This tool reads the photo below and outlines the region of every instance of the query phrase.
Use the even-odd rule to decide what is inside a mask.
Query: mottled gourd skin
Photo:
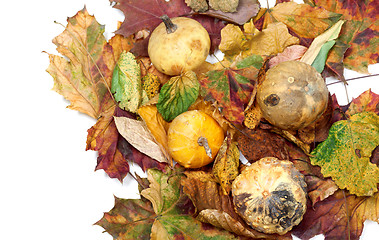
[[[159,71],[168,75],[179,75],[184,72],[195,69],[203,63],[209,54],[210,46],[210,40],[209,35],[205,28],[197,21],[189,18],[179,17],[170,19],[172,22],[178,26],[175,32],[169,34],[166,32],[166,28],[163,22],[154,30],[150,37],[148,47],[148,53],[152,63]]]
[[[328,90],[324,80],[320,74],[311,66],[305,63],[297,61],[282,62],[267,71],[263,82],[258,86],[257,95],[257,103],[262,111],[263,117],[273,125],[285,130],[297,130],[305,127],[309,125],[319,118],[326,109],[328,101]]]
[[[223,130],[216,120],[202,111],[196,110],[191,110],[183,113],[176,117],[171,123],[167,133],[168,139],[168,149],[170,154],[173,158],[176,161],[181,165],[187,168],[198,168],[206,165],[212,162],[223,142],[224,138],[224,134]],[[212,159],[207,155],[204,147],[199,145],[198,140],[201,137],[206,138],[212,153]]]
[[[293,166],[292,162],[271,157],[263,158],[247,167],[234,181],[232,185],[233,203],[238,214],[253,228],[259,231],[270,234],[275,233],[282,235],[288,232],[296,225],[300,223],[306,210],[307,195],[306,184],[303,175]]]

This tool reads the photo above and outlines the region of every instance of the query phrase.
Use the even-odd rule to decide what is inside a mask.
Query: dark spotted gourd
[[[263,117],[273,125],[282,129],[289,130],[297,130],[306,127],[318,119],[326,109],[328,102],[329,93],[324,80],[314,67],[305,63],[297,61],[288,61],[280,63],[267,71],[264,79],[257,89],[257,102],[262,112]]]
[[[265,233],[276,233],[281,235],[291,230],[292,227],[300,223],[306,210],[307,195],[306,186],[303,175],[295,168],[292,162],[271,157],[263,158],[247,167],[242,172],[234,181],[232,185],[233,202],[237,212],[252,228]]]

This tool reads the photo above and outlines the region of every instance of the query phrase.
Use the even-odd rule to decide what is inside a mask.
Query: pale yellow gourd
[[[154,66],[161,72],[168,75],[179,75],[184,72],[195,69],[203,63],[209,54],[210,46],[210,38],[208,33],[204,27],[200,23],[193,19],[184,17],[180,17],[169,19],[166,15],[166,19],[162,17],[163,21],[157,28],[155,28],[150,37],[148,47],[148,54]]]

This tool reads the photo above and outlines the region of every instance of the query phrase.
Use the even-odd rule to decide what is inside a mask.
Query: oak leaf
[[[321,166],[323,175],[327,177],[331,176],[338,186],[342,189],[348,189],[353,194],[360,196],[371,196],[378,191],[377,186],[379,182],[379,168],[370,162],[371,153],[379,144],[379,117],[375,114],[371,112],[356,113],[349,120],[342,120],[334,123],[330,129],[328,138],[323,142],[317,146],[315,150],[311,152],[311,160],[312,164]]]
[[[104,53],[107,42],[104,36],[104,26],[100,25],[93,16],[90,15],[85,8],[78,12],[75,16],[68,18],[68,23],[64,31],[58,36],[53,39],[53,43],[57,46],[57,51],[65,57],[49,54],[50,64],[46,71],[54,78],[54,90],[65,97],[71,103],[68,108],[80,111],[96,119],[101,116],[101,106],[104,96],[109,92],[112,73],[113,69],[108,67]]]

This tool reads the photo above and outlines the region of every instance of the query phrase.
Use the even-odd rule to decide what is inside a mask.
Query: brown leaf
[[[259,124],[263,116],[262,117],[262,112],[258,105],[257,104],[255,100],[253,104],[253,105],[244,112],[245,116],[244,120],[244,124],[247,128],[251,129],[255,129]]]
[[[237,137],[238,146],[241,152],[249,162],[253,162],[258,160],[264,157],[275,157],[279,159],[288,159],[288,153],[285,147],[286,140],[280,136],[268,130],[264,130],[259,128],[252,130],[246,128],[242,130],[244,132],[238,134]],[[250,144],[253,142],[255,144]]]
[[[334,194],[323,201],[317,203],[313,206],[309,205],[307,210],[300,225],[294,228],[293,234],[302,239],[308,239],[316,235],[321,234],[325,234],[325,239],[358,240],[363,230],[363,225],[365,220],[370,220],[378,222],[379,214],[379,194],[377,193],[370,197],[359,197],[349,194],[343,190],[339,190]]]

